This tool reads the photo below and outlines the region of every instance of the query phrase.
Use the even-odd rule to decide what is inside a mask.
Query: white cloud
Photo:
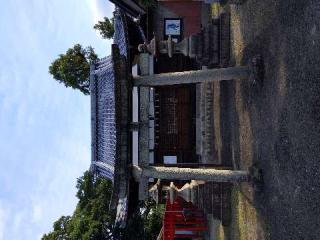
[[[93,23],[95,23],[100,20],[102,20],[105,16],[108,17],[112,17],[112,14],[114,10],[114,5],[109,2],[110,1],[100,0],[86,0],[86,2],[90,10],[92,17]]]
[[[16,238],[21,234],[19,234],[20,230],[26,225],[23,226],[21,226],[29,221],[29,219],[26,214],[25,210],[21,209],[20,210],[20,211],[15,212],[12,217],[13,217],[13,221],[11,226],[11,237],[12,235],[15,239]]]
[[[43,208],[39,205],[35,205],[33,206],[32,219],[34,223],[36,223],[40,222],[42,220],[43,214]]]
[[[4,209],[0,206],[0,240],[5,240],[4,236],[5,232],[4,232],[6,224],[6,214]]]
[[[53,222],[62,215],[72,214],[77,200],[75,196],[76,178],[81,176],[83,171],[88,170],[90,163],[90,99],[71,89],[58,84],[48,74],[48,66],[55,57],[73,44],[78,42],[84,46],[92,45],[103,57],[109,53],[110,42],[102,40],[94,34],[91,21],[112,15],[113,8],[111,4],[104,0],[87,0],[86,2],[57,0],[34,0],[29,3],[22,0],[8,2],[8,8],[0,9],[0,25],[3,35],[1,40],[0,51],[2,57],[0,61],[0,85],[0,130],[1,134],[0,143],[1,148],[0,157],[0,240],[15,239],[34,239],[51,230]]]
[[[104,15],[103,17],[102,11],[98,8],[98,1],[96,0],[88,0],[86,1],[89,7],[92,17],[93,23],[95,23],[102,19],[103,19]]]

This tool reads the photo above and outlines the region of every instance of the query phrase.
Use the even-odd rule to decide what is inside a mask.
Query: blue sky
[[[62,215],[72,214],[76,204],[75,189],[76,179],[90,166],[90,99],[79,92],[58,84],[48,73],[48,67],[53,60],[67,49],[77,43],[87,46],[92,45],[100,57],[110,54],[110,42],[101,39],[93,29],[93,24],[104,16],[111,16],[113,9],[112,5],[106,0],[84,0],[80,1],[72,0],[12,0],[2,2],[0,10],[0,116],[0,240],[25,240],[40,239],[43,233],[50,231],[55,220]]]

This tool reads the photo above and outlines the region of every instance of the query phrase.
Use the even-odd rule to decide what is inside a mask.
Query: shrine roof
[[[114,14],[114,24],[115,28],[114,41],[111,55],[97,61],[91,65],[90,72],[91,113],[91,119],[92,143],[91,147],[92,153],[91,170],[95,175],[110,179],[113,183],[113,192],[110,207],[112,209],[118,209],[117,220],[121,225],[125,221],[127,210],[127,204],[129,184],[129,177],[128,165],[130,158],[128,131],[128,126],[130,115],[130,110],[128,102],[130,95],[128,72],[128,65],[126,60],[128,57],[128,41],[126,20],[124,15],[118,8]]]

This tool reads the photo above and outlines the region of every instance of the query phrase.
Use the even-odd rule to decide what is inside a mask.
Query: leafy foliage
[[[145,202],[141,206],[137,206],[136,210],[128,220],[126,227],[122,229],[115,227],[113,221],[115,213],[109,211],[109,204],[112,192],[112,181],[101,178],[95,178],[88,170],[83,176],[77,179],[77,193],[76,195],[79,200],[75,211],[72,216],[61,216],[53,225],[53,231],[43,235],[42,240],[76,240],[80,239],[85,240],[101,240],[110,239],[114,240],[118,239],[129,240],[135,240],[139,239],[150,240],[156,239],[161,227],[161,222],[163,211],[163,207],[151,201]]]
[[[60,54],[58,58],[49,66],[49,73],[52,74],[54,79],[63,84],[67,87],[71,87],[75,89],[78,89],[87,96],[90,92],[89,91],[90,81],[89,77],[90,71],[90,63],[98,58],[93,49],[91,46],[84,48],[79,44],[76,44],[73,48],[68,49],[65,54]]]
[[[62,239],[66,240],[81,239],[85,240],[94,239],[111,239],[113,228],[112,220],[113,213],[109,212],[109,208],[108,205],[111,197],[112,189],[112,185],[111,181],[101,178],[95,179],[91,173],[87,171],[82,177],[77,180],[77,196],[79,199],[76,209],[72,216],[61,216],[53,225],[53,231],[47,234],[42,237],[43,240],[53,240]]]
[[[103,39],[112,39],[115,31],[114,28],[114,18],[103,17],[105,18],[101,21],[97,21],[99,22],[94,25],[94,29],[99,31],[99,32]],[[157,1],[155,0],[139,0],[139,3],[146,8],[152,8],[156,6]]]
[[[98,21],[98,23],[94,25],[94,29],[99,31],[100,35],[105,39],[109,39],[113,38],[114,32],[114,18],[108,19],[110,18],[104,17],[104,20],[102,21]]]
[[[154,204],[149,207],[150,209],[150,211],[145,216],[144,222],[144,226],[146,230],[146,238],[151,240],[152,239],[156,239],[159,233],[162,226],[162,220],[164,212],[164,205],[158,205]]]
[[[135,240],[137,239],[152,240],[156,239],[159,233],[162,226],[162,219],[164,211],[164,205],[156,205],[155,201],[148,200],[150,201],[142,202],[142,206],[138,207],[136,211],[130,219],[128,220],[126,228],[122,232],[122,238],[120,239],[127,240]]]

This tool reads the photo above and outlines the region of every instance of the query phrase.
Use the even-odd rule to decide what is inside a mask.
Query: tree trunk
[[[141,168],[135,165],[133,167],[133,174],[136,179],[147,178],[165,179],[172,180],[199,180],[219,182],[241,182],[248,181],[248,177],[249,175],[247,171],[229,170],[206,169],[202,168],[189,168],[167,167],[159,167],[149,166]]]

